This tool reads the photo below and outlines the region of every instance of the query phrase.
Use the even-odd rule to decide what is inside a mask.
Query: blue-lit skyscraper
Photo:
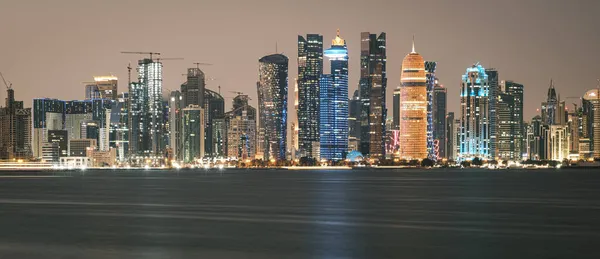
[[[320,82],[320,151],[321,159],[332,160],[342,160],[346,158],[348,147],[348,63],[348,53],[346,43],[339,35],[339,29],[336,37],[332,42],[332,47],[326,50],[324,55],[330,59],[331,65],[331,74],[322,76]]]
[[[468,160],[477,157],[485,159],[490,158],[490,148],[489,115],[489,88],[488,75],[483,67],[478,63],[466,69],[466,73],[462,76],[462,82],[460,95],[461,99],[460,140],[460,147],[459,160]]]

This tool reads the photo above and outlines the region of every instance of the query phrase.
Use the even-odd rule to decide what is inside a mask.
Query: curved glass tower
[[[264,159],[282,160],[286,159],[287,128],[288,72],[288,57],[281,54],[274,54],[263,57],[259,61],[259,81],[257,85],[258,89],[259,113],[259,129],[264,132],[264,143],[258,145],[263,148],[258,152],[263,152]]]
[[[348,51],[345,41],[339,35],[339,29],[336,37],[332,42],[331,48],[325,50],[325,56],[330,59],[331,65],[331,74],[322,76],[320,82],[320,155],[321,159],[330,160],[342,160],[346,158],[348,147],[348,80]]]

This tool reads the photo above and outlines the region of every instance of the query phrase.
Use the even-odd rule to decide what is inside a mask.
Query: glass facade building
[[[361,49],[360,66],[361,70],[359,83],[360,97],[362,102],[362,106],[360,120],[361,125],[360,134],[360,150],[364,156],[380,159],[385,157],[385,145],[386,135],[385,124],[387,116],[386,96],[387,88],[387,83],[386,66],[387,62],[386,49],[386,34],[382,32],[378,35],[367,32],[361,32]]]
[[[514,133],[513,133],[515,141],[514,146],[515,159],[520,160],[526,152],[525,143],[523,140],[526,139],[523,113],[524,89],[523,84],[516,83],[515,81],[501,81],[501,86],[503,93],[511,95],[514,99],[513,119],[515,124],[514,127]]]
[[[433,134],[433,154],[432,159],[438,159],[447,158],[446,150],[447,146],[446,120],[447,104],[447,89],[438,83],[438,81],[436,78],[433,93],[432,117],[433,121],[432,126]]]
[[[261,150],[256,151],[262,153],[264,158],[270,160],[282,160],[286,159],[287,133],[288,80],[288,68],[289,58],[281,54],[272,54],[259,59],[259,79],[257,86],[259,109],[259,132],[264,130],[264,143]]]
[[[484,67],[478,63],[466,69],[466,73],[462,77],[462,82],[460,94],[461,98],[460,138],[459,141],[460,145],[459,160],[469,160],[476,157],[483,159],[490,159],[490,128],[488,115],[490,117],[489,108],[489,86],[488,75]]]
[[[204,117],[204,112],[202,108],[197,105],[190,105],[182,110],[183,113],[182,118],[182,144],[183,148],[181,152],[185,163],[192,163],[204,156],[204,124],[205,126]]]
[[[312,144],[319,141],[319,91],[320,86],[319,82],[320,78],[323,73],[323,36],[318,34],[308,34],[305,38],[299,35],[298,38],[298,106],[297,110],[298,126],[298,142],[300,151],[302,156],[314,157]]]
[[[325,50],[325,56],[330,59],[331,67],[331,74],[322,76],[320,84],[320,158],[323,160],[341,160],[345,159],[348,151],[348,84],[348,53],[346,43],[340,36],[338,31],[337,36],[332,42],[331,48]]]

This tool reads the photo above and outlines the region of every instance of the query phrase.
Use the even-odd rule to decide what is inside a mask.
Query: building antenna
[[[413,33],[412,44],[412,52],[410,53],[416,53],[415,50],[415,42],[414,38],[415,38]],[[338,29],[338,33],[339,35],[339,31]]]
[[[275,47],[276,51],[274,52],[277,54],[279,54],[278,49],[278,43],[276,40]]]
[[[128,71],[128,88],[129,86],[130,84],[131,86],[131,72],[132,68],[131,66],[131,62],[129,62],[127,67]]]

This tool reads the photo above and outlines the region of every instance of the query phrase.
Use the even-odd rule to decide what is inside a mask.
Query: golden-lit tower
[[[404,59],[402,64],[401,79],[399,117],[400,131],[400,146],[399,150],[401,159],[405,159],[409,160],[416,159],[423,159],[427,157],[427,89],[426,82],[425,63],[423,57],[415,51],[414,42],[413,37],[412,51]]]

